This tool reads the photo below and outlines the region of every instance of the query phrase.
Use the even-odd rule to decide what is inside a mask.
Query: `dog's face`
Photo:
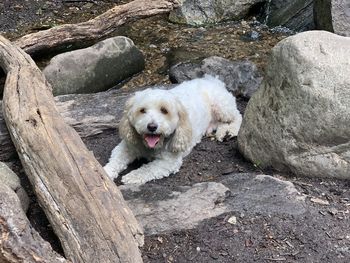
[[[179,101],[167,90],[153,89],[148,89],[136,93],[127,103],[122,120],[120,124],[120,134],[122,138],[132,142],[132,140],[141,140],[145,147],[152,149],[159,149],[163,147],[166,138],[174,137],[173,140],[173,144],[179,139],[183,141],[182,144],[187,143],[191,136],[191,130],[188,121],[187,114]],[[179,134],[182,138],[178,138]]]

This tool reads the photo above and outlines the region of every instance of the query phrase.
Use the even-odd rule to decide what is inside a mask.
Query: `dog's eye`
[[[144,108],[142,108],[138,111],[141,113],[146,113],[146,109]]]
[[[162,108],[160,109],[163,114],[168,114],[168,110],[164,107],[160,107]]]

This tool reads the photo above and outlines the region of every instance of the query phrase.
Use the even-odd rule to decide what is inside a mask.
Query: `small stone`
[[[20,179],[18,177],[5,163],[1,162],[0,163],[0,184],[3,184],[9,186],[17,195],[20,200],[23,210],[26,212],[29,206],[30,201],[29,198],[20,183]]]
[[[324,216],[326,215],[326,212],[322,211],[319,211],[320,214]]]
[[[237,218],[235,216],[231,216],[227,221],[229,223],[233,225],[237,224]]]
[[[223,175],[233,174],[232,173],[236,170],[232,167],[225,169],[220,173]]]
[[[219,255],[213,252],[213,253],[210,254],[210,257],[216,260],[217,259],[219,258]]]
[[[329,202],[326,200],[325,200],[318,198],[311,198],[310,201],[314,203],[316,203],[322,205],[329,205]]]
[[[241,26],[244,28],[249,28],[250,27],[248,23],[246,22],[248,21],[242,20],[241,22]]]
[[[42,15],[43,14],[43,10],[40,8],[39,8],[36,13],[36,15]]]
[[[88,9],[92,8],[93,7],[93,3],[86,3],[88,4],[84,4],[83,7],[83,8]]]
[[[335,215],[338,213],[338,210],[334,208],[332,208],[328,210],[329,213],[334,216]]]

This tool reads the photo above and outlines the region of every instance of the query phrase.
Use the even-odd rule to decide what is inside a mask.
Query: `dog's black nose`
[[[157,124],[153,123],[149,123],[147,126],[147,129],[151,132],[152,132],[156,131],[158,127]]]

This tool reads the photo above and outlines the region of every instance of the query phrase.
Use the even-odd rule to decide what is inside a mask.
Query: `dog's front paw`
[[[143,184],[147,182],[148,180],[146,179],[144,174],[141,174],[134,171],[131,172],[122,177],[122,180],[121,180],[123,184]]]
[[[221,142],[226,136],[230,137],[234,137],[238,135],[239,127],[237,124],[233,123],[226,123],[218,126],[215,136],[217,140]]]
[[[107,164],[108,165],[104,166],[104,169],[108,176],[113,180],[118,177],[119,173],[118,175],[118,172],[109,165]]]

